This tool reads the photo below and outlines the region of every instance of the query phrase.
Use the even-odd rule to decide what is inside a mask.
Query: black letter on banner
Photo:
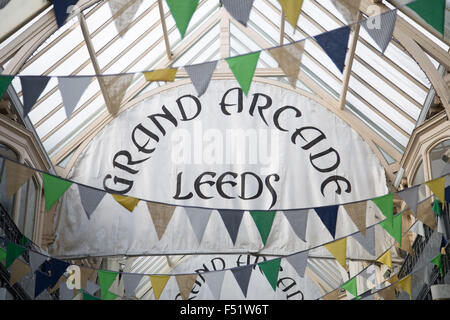
[[[270,178],[273,176],[275,180],[274,181],[276,182],[280,180],[280,178],[278,174],[271,174],[266,177],[265,182],[266,186],[269,190],[272,196],[272,201],[271,205],[269,209],[271,209],[275,204],[277,200],[277,194],[270,182]]]
[[[224,173],[218,177],[217,182],[217,189],[220,196],[226,199],[233,199],[236,197],[229,196],[223,191],[222,186],[224,184],[229,184],[233,187],[237,185],[237,183],[233,181],[224,181],[222,180],[226,177],[224,176],[230,175],[234,177],[235,179],[238,175],[236,173],[232,172],[226,172]]]
[[[133,181],[116,177],[115,175],[114,177],[114,184],[120,183],[129,186],[125,189],[120,191],[113,189],[110,188],[106,186],[106,181],[112,178],[113,177],[109,174],[107,175],[106,175],[103,181],[103,185],[104,189],[108,192],[119,194],[125,194],[129,192],[132,188],[133,184]]]
[[[151,139],[156,140],[154,141],[159,142],[159,137],[147,129],[141,124],[140,124],[136,126],[132,132],[132,137],[131,137],[134,144],[137,148],[139,152],[150,153],[154,152],[155,148],[149,149],[146,148]],[[141,131],[143,133],[149,137],[144,145],[141,145],[136,141],[135,136],[137,130]]]
[[[230,92],[234,90],[237,90],[238,92],[238,113],[242,112],[243,108],[243,93],[241,88],[239,87],[235,87],[237,88],[232,88],[227,91],[223,96],[222,100],[220,104],[222,112],[226,115],[232,115],[226,109],[227,106],[233,106],[237,104],[229,104],[225,103],[225,99]]]
[[[163,105],[162,107],[163,113],[151,115],[146,118],[148,118],[156,125],[163,135],[164,137],[166,133],[166,132],[162,125],[159,122],[156,118],[159,117],[163,118],[170,121],[176,128],[177,126],[177,121],[170,111]]]
[[[346,179],[340,176],[331,176],[324,181],[321,186],[321,192],[324,197],[324,190],[327,184],[331,182],[335,182],[337,186],[336,193],[340,195],[341,193],[341,188],[338,182],[340,179],[340,181],[344,181],[347,185],[347,187],[345,191],[346,193],[350,193],[351,191],[351,186],[350,182]]]
[[[201,111],[201,104],[198,98],[194,96],[190,95],[184,95],[176,100],[178,106],[182,117],[181,121],[187,121],[192,120],[198,116]],[[192,98],[196,104],[197,108],[197,111],[195,115],[190,118],[187,118],[187,116],[182,103],[181,104],[181,99],[185,98],[187,97]]]
[[[255,174],[251,172],[244,172],[241,176],[241,195],[238,197],[244,200],[252,200],[258,198],[261,194],[263,190],[263,184],[261,179]],[[258,182],[258,190],[256,194],[254,196],[250,197],[245,197],[245,176],[247,175],[251,175],[256,178],[256,179]]]
[[[266,102],[264,106],[258,106],[258,111],[262,119],[266,125],[268,125],[264,117],[263,112],[264,109],[268,109],[272,104],[272,98],[267,95],[260,93],[255,93],[257,94],[253,94],[253,98],[252,103],[249,110],[250,115],[253,116],[254,110],[257,104],[259,97],[262,96],[266,99]]]
[[[125,150],[120,150],[122,151],[117,152],[114,157],[113,160],[113,167],[117,167],[123,170],[132,174],[135,174],[139,172],[139,170],[133,170],[127,166],[131,166],[136,165],[145,161],[149,159],[150,157],[143,159],[144,160],[133,161],[129,152]],[[121,156],[124,156],[127,160],[127,161],[126,165],[118,162],[117,158]]]
[[[177,184],[176,195],[172,198],[179,200],[184,200],[192,198],[193,195],[192,192],[190,192],[185,196],[180,196],[181,190],[181,180],[182,172],[179,172],[177,176]]]
[[[283,112],[288,109],[291,109],[295,111],[295,117],[297,118],[302,116],[302,113],[296,108],[292,106],[284,106],[276,111],[274,114],[273,119],[275,127],[281,131],[287,132],[288,130],[281,127],[279,123],[279,118],[282,112]]]
[[[205,172],[198,176],[194,183],[194,188],[197,194],[203,199],[210,199],[214,197],[208,197],[203,194],[200,189],[200,186],[204,184],[207,184],[211,186],[214,185],[214,182],[210,180],[202,182],[200,182],[201,178],[206,175],[209,175],[214,178],[216,174],[217,173],[211,172]]]
[[[292,143],[296,144],[296,137],[299,136],[305,141],[307,141],[303,136],[301,133],[303,130],[308,129],[312,129],[317,131],[321,134],[319,136],[309,143],[302,147],[302,149],[307,150],[309,149],[322,140],[326,139],[326,137],[324,133],[320,130],[317,128],[309,126],[301,128],[300,128],[296,130],[293,134],[291,138]]]
[[[329,149],[325,151],[314,155],[310,155],[310,161],[313,167],[320,172],[324,173],[325,172],[330,172],[334,170],[339,166],[340,162],[340,157],[337,151],[333,148],[329,148]],[[336,161],[334,165],[328,168],[322,169],[316,166],[313,162],[314,159],[320,158],[328,154],[330,154],[330,152],[334,152],[334,153],[336,156]]]

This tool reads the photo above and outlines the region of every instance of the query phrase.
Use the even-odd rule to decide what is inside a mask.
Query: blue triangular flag
[[[315,208],[315,210],[324,224],[331,234],[333,238],[335,237],[336,225],[338,211],[339,205],[333,205],[331,206],[321,207]]]
[[[61,260],[59,260],[55,259],[51,257],[49,261],[45,261],[42,265],[41,270],[50,274],[49,279],[49,285],[51,288],[55,286],[59,280],[61,276],[65,273],[66,269],[70,266],[70,264]]]
[[[22,88],[23,96],[23,113],[24,111],[23,117],[26,117],[47,85],[51,77],[41,76],[21,76],[20,79]]]
[[[243,217],[244,211],[242,210],[218,210],[221,217],[230,236],[232,240],[233,244],[235,244],[239,229]]]
[[[52,3],[54,8],[54,12],[58,26],[59,27],[61,27],[64,23],[66,19],[70,12],[69,7],[74,5],[80,0],[52,0]]]
[[[344,27],[320,34],[314,37],[318,43],[324,50],[334,63],[339,70],[343,72],[345,64],[347,50],[350,32],[350,26],[344,26]]]
[[[42,292],[50,287],[50,277],[46,274],[43,272],[39,270],[36,270],[35,273],[35,291],[34,296],[35,298],[41,294]]]
[[[450,186],[449,186],[445,188],[445,201],[448,203],[450,203]]]

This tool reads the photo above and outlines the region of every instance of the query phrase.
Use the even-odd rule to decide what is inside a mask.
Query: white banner
[[[204,214],[211,214],[199,239],[198,231],[193,229],[185,208],[177,207],[162,238],[158,239],[146,203],[141,201],[132,213],[123,208],[109,194],[104,197],[89,219],[80,202],[78,190],[74,184],[64,195],[58,219],[57,236],[52,253],[60,256],[141,255],[147,254],[220,253],[262,252],[281,255],[304,250],[306,244],[296,236],[287,220],[281,213],[283,209],[309,208],[371,198],[388,193],[383,167],[367,145],[353,129],[315,101],[289,90],[276,86],[254,82],[247,97],[242,92],[235,80],[213,80],[204,95],[197,99],[193,84],[181,85],[151,97],[119,115],[98,134],[80,156],[68,178],[81,183],[111,192],[172,205],[226,209],[277,210],[265,247],[249,212],[245,212],[234,244],[217,210],[206,210]],[[331,236],[314,211],[310,210],[306,234],[308,246],[333,240]],[[358,230],[340,207],[335,238]],[[373,214],[368,214],[368,219],[376,220]]]

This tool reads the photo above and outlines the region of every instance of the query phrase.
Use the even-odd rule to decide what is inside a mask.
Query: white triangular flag
[[[58,77],[59,88],[62,98],[67,118],[69,119],[83,94],[91,82],[93,78],[89,76],[85,77],[84,76],[72,77]]]
[[[116,27],[120,37],[123,37],[130,27],[130,25],[143,0],[126,1],[120,0],[109,0],[108,3],[110,7],[114,21]]]

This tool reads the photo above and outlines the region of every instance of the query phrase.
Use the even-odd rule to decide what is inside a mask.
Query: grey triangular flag
[[[131,297],[131,296],[135,295],[135,290],[137,287],[143,276],[144,275],[138,274],[122,274],[122,276],[124,287],[125,294],[127,298]]]
[[[101,287],[97,284],[89,280],[86,280],[86,286],[85,291],[89,293],[90,295],[94,295],[100,288]]]
[[[6,300],[6,288],[0,288],[0,301]]]
[[[67,118],[69,119],[84,92],[92,81],[92,77],[58,77],[59,88],[62,98]]]
[[[33,251],[29,250],[29,254],[31,271],[33,272],[41,266],[47,259],[47,257],[43,255]]]
[[[243,267],[239,267],[231,269],[231,271],[235,278],[245,297],[247,296],[247,293],[250,279],[253,268],[252,264],[247,266]]]
[[[224,278],[225,274],[225,271],[220,272],[219,271],[215,272],[207,272],[202,274],[202,275],[205,279],[205,281],[210,290],[213,295],[214,299],[219,300],[220,298],[221,291]]]
[[[309,212],[309,209],[305,209],[301,210],[291,210],[283,211],[284,214],[297,236],[302,240],[306,242],[306,231]]]
[[[89,220],[93,212],[97,207],[103,198],[105,196],[106,192],[99,190],[91,188],[86,187],[82,185],[78,185],[78,186],[80,197],[81,202],[88,218]]]
[[[213,62],[208,62],[200,64],[185,66],[184,68],[188,74],[196,90],[199,97],[206,91],[210,82],[213,73],[216,67],[218,61],[211,61]]]
[[[308,256],[308,251],[305,251],[286,257],[286,259],[294,268],[300,277],[304,277]]]
[[[415,187],[408,188],[401,191],[397,193],[398,196],[405,201],[408,207],[413,211],[415,216],[416,216],[418,203],[418,196],[419,186],[413,186]]]
[[[74,290],[68,288],[65,282],[60,282],[59,287],[59,300],[72,300],[74,296]]]
[[[397,9],[385,12],[379,15],[372,16],[365,20],[360,23],[380,48],[383,53],[384,53],[392,38],[397,16]]]
[[[375,254],[375,230],[374,226],[372,227],[368,228],[367,227],[365,236],[363,236],[361,232],[355,233],[352,237],[362,245],[364,249],[366,249],[370,254],[374,256]]]
[[[419,220],[416,220],[416,221],[413,225],[409,230],[422,236],[423,237],[425,237],[425,233],[423,225],[423,222]]]
[[[239,22],[245,26],[247,26],[247,24],[253,4],[254,0],[241,0],[237,1],[235,0],[222,0],[222,3],[231,16]]]
[[[218,210],[219,213],[225,225],[232,240],[233,244],[235,244],[237,237],[240,225],[243,217],[244,211],[242,210]]]
[[[113,16],[114,18],[114,22],[120,37],[123,37],[130,27],[130,25],[143,0],[135,0],[130,2],[121,0],[109,0],[108,2]]]
[[[31,110],[34,105],[47,85],[51,77],[41,76],[21,76],[20,79],[22,88],[23,98],[23,110],[24,112],[23,117],[26,117]]]
[[[185,208],[186,213],[189,218],[190,221],[195,234],[199,243],[200,243],[202,239],[211,214],[211,210],[207,209],[193,208]]]

